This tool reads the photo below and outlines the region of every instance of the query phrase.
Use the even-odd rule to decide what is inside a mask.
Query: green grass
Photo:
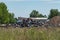
[[[37,28],[34,27],[32,28],[0,28],[0,40],[60,40],[60,28],[59,27],[51,28],[39,27],[41,28],[35,27]]]

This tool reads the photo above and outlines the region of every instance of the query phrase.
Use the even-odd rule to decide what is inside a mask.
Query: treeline
[[[30,13],[30,17],[41,17],[39,18],[43,17],[50,19],[55,16],[60,16],[60,11],[57,9],[51,9],[49,14],[48,17],[47,16],[42,14],[35,10],[34,10]]]
[[[58,9],[51,9],[49,14],[48,17],[45,15],[39,13],[38,11],[34,10],[30,13],[30,17],[45,17],[46,19],[46,16],[49,20],[50,19],[55,16],[60,16],[60,11],[59,13]]]
[[[17,18],[14,18],[14,13],[9,12],[5,3],[1,2],[0,3],[0,24],[4,24],[11,23],[16,23],[17,22]],[[31,12],[29,16],[32,17],[46,17],[49,19],[50,19],[55,16],[60,16],[60,11],[59,13],[58,9],[51,9],[50,11],[50,15],[49,13],[48,17],[47,16],[39,13],[38,11],[34,10]]]

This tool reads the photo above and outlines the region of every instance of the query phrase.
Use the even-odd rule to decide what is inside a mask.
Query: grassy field
[[[51,28],[39,27],[41,28],[37,27],[32,27],[34,28],[0,28],[0,40],[60,40],[60,28],[59,27]]]

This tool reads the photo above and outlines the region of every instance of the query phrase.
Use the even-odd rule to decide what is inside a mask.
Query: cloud
[[[50,3],[59,4],[60,2],[60,1],[53,1]]]
[[[0,0],[1,2],[8,1],[53,1],[51,0]]]

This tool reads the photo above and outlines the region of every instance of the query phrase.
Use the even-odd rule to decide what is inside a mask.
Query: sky
[[[60,12],[60,1],[58,0],[0,0],[0,2],[4,2],[6,4],[9,11],[10,12],[15,14],[15,17],[29,17],[29,14],[33,11],[31,10],[35,10],[40,11],[38,12],[44,15],[47,15],[48,16],[50,12],[51,9],[58,9]]]

